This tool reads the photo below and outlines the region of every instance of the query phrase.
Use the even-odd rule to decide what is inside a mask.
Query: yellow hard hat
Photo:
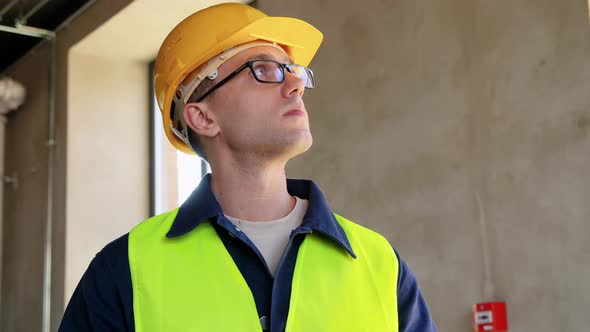
[[[179,150],[194,155],[181,128],[173,120],[171,113],[180,112],[175,107],[175,95],[180,84],[189,74],[215,56],[227,50],[246,43],[259,40],[278,44],[289,54],[295,63],[308,66],[320,45],[323,38],[322,33],[311,25],[299,19],[284,17],[271,17],[250,6],[237,3],[226,3],[206,8],[191,15],[178,24],[168,35],[161,46],[156,59],[155,66],[154,82],[156,98],[161,112],[165,133],[172,145]],[[177,113],[175,117],[183,117]]]

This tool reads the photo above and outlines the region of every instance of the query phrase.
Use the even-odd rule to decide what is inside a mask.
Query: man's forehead
[[[261,60],[273,60],[284,63],[293,63],[292,59],[283,49],[273,45],[268,46],[264,45],[257,46],[243,51],[235,55],[234,58],[238,58],[242,61]]]
[[[280,53],[280,51],[278,52],[273,52],[273,54],[271,54],[267,52],[255,52],[254,54],[250,55],[246,58],[246,61],[257,60],[274,60],[283,63],[292,64],[293,62],[292,58],[290,57],[285,53]]]

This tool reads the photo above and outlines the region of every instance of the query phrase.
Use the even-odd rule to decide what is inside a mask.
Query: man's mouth
[[[302,110],[298,109],[294,109],[289,111],[284,114],[286,116],[304,116],[305,114],[306,113]]]

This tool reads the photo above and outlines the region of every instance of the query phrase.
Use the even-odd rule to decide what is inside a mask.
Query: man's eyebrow
[[[287,59],[286,63],[288,64],[292,64],[294,63],[291,57],[285,57],[281,59],[283,60],[278,60],[274,57],[270,55],[267,53],[256,53],[258,54],[254,54],[247,58],[247,61],[258,60],[269,60],[278,61],[280,62]]]

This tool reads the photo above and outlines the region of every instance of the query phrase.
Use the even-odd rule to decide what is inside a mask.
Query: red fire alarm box
[[[506,308],[506,302],[484,302],[473,305],[473,314],[474,332],[501,332],[508,331]]]

